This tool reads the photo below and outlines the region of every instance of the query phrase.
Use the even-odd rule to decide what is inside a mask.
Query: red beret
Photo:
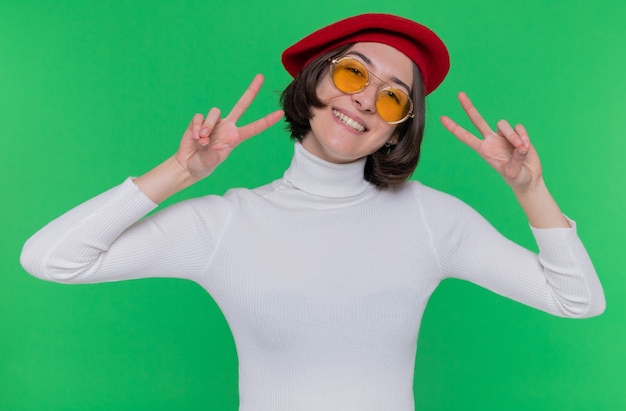
[[[419,68],[423,78],[426,94],[432,92],[444,79],[449,69],[449,56],[446,46],[436,34],[426,27],[413,21],[394,15],[373,13],[353,16],[331,24],[316,31],[286,49],[282,55],[282,62],[286,70],[295,78],[308,63],[323,54],[345,44],[359,42],[376,42],[386,44],[395,48],[411,59]]]

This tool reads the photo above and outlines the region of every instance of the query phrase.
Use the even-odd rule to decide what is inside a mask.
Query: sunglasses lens
[[[333,82],[339,90],[348,93],[354,93],[359,91],[364,88],[368,81],[368,70],[359,62],[352,59],[342,59],[335,63],[332,75]]]
[[[376,101],[376,109],[379,116],[384,120],[390,123],[394,123],[404,120],[409,114],[411,107],[409,96],[403,91],[390,87],[388,87],[379,91]]]

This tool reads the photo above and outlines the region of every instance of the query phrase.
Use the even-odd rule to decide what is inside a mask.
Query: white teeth
[[[349,126],[358,131],[362,132],[366,131],[364,126],[353,119],[338,111],[337,110],[333,110],[333,114],[340,120],[345,124]]]

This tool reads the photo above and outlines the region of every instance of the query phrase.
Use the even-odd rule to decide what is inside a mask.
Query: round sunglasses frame
[[[370,78],[373,77],[378,80],[378,83],[385,86],[378,89],[376,96],[376,102],[378,102],[378,97],[381,92],[391,89],[396,90],[406,95],[409,105],[409,109],[406,115],[401,119],[394,121],[387,120],[380,116],[377,108],[376,113],[381,119],[387,123],[392,125],[399,124],[409,119],[414,117],[414,107],[413,102],[410,96],[397,88],[392,86],[388,83],[369,70],[367,68],[362,62],[352,57],[344,56],[345,57],[329,59],[330,67],[330,78],[334,87],[340,91],[347,94],[355,94],[364,90],[367,86],[371,84]],[[335,83],[334,75],[334,71],[338,63],[346,60],[353,61],[363,68],[365,74],[367,75],[366,82],[360,89],[351,92],[343,90]]]

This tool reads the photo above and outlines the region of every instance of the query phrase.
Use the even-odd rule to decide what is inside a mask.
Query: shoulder
[[[264,202],[276,192],[281,190],[282,180],[276,180],[274,182],[254,188],[237,187],[228,189],[223,195],[211,194],[186,200],[176,204],[172,207],[182,208],[192,212],[201,214],[208,213],[215,215],[216,214],[223,218],[227,214],[231,214],[242,208],[249,208]]]
[[[421,182],[414,180],[410,180],[400,190],[408,193],[413,196],[420,204],[426,207],[467,207],[467,204],[460,199],[450,194],[426,185]]]
[[[411,194],[423,218],[431,224],[441,224],[464,225],[470,221],[474,221],[482,218],[478,212],[465,202],[456,196],[428,186],[418,181],[410,181],[401,189]]]

